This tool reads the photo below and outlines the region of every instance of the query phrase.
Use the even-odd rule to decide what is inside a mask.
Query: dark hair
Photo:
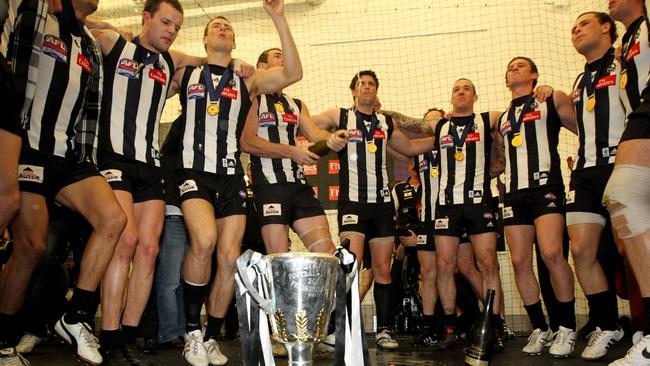
[[[227,17],[223,16],[217,16],[212,18],[211,18],[205,26],[203,35],[204,37],[207,36],[209,26],[214,20],[221,19],[227,21],[229,24],[230,22],[230,21]],[[233,40],[234,42],[234,37]]]
[[[275,47],[274,48],[270,48],[266,50],[263,51],[259,56],[257,62],[257,64],[262,63],[268,63],[268,57],[270,52],[276,50],[280,52],[282,52],[283,51],[279,48]]]
[[[143,12],[149,12],[153,16],[157,12],[159,8],[162,3],[167,3],[182,14],[184,13],[181,3],[177,0],[147,0],[144,5]]]
[[[458,78],[454,83],[454,84],[458,82],[459,81],[464,80],[469,82],[472,88],[473,93],[476,95],[476,88],[472,81],[470,79],[464,78]]]
[[[374,79],[377,89],[379,88],[379,82],[377,76],[375,72],[371,70],[362,70],[364,71],[360,71],[354,75],[350,84],[350,90],[354,90],[358,81],[361,75],[362,76],[370,76]]]
[[[600,24],[610,23],[610,32],[609,30],[610,42],[613,44],[617,40],[618,36],[615,22],[610,16],[609,14],[603,12],[589,11],[591,12],[586,12],[579,15],[576,19],[588,14],[593,14],[598,20]]]
[[[538,69],[534,61],[531,59],[527,57],[523,56],[518,56],[513,58],[508,62],[506,72],[506,83],[507,81],[507,72],[508,68],[513,62],[514,61],[520,59],[524,60],[528,63],[531,68],[531,72],[538,73]],[[533,89],[537,84],[538,80],[534,78],[533,83]]]
[[[424,117],[431,112],[436,111],[440,113],[440,114],[444,116],[445,115],[445,111],[443,109],[435,107],[431,108],[430,108],[424,113],[423,117]]]

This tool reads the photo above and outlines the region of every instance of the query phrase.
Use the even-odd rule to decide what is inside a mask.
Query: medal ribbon
[[[508,114],[508,119],[511,124],[511,130],[510,135],[513,136],[519,133],[520,128],[523,121],[524,116],[530,109],[533,99],[533,94],[531,93],[525,100],[522,106],[522,109],[518,119],[515,115],[516,106],[511,104]]]
[[[223,91],[226,85],[229,83],[233,76],[233,71],[232,66],[230,63],[222,75],[215,90],[214,86],[209,65],[205,65],[202,71],[205,85],[207,89],[210,98],[210,102],[218,102]]]
[[[640,17],[631,25],[630,30],[632,30],[628,33],[629,37],[626,41],[625,36],[622,41],[622,51],[620,63],[621,63],[621,70],[625,71],[627,66],[627,54],[635,39],[636,34],[640,26],[644,19],[644,17]]]
[[[145,47],[145,50],[148,54],[145,58],[138,66],[138,68],[136,72],[136,76],[148,65],[153,64],[157,62],[159,58],[159,54],[157,53],[150,53]],[[134,43],[141,46],[139,39],[139,36],[137,36],[133,38],[133,43]]]
[[[434,151],[428,151],[424,153],[424,158],[429,162],[430,166],[430,167],[437,168],[439,157],[437,152],[436,150],[434,155]]]
[[[450,120],[450,131],[455,143],[456,147],[456,151],[461,151],[464,144],[467,136],[470,130],[471,130],[471,126],[474,122],[473,121],[474,113],[472,116],[472,120],[467,123],[464,128],[462,134],[459,138],[458,134],[457,129],[455,124]]]
[[[584,82],[584,89],[586,90],[588,98],[593,97],[595,92],[594,82],[598,82],[602,76],[604,71],[609,65],[610,56],[613,56],[614,52],[614,48],[610,48],[607,52],[603,57],[593,80],[592,82],[591,73],[591,69],[589,68],[589,64],[586,63],[584,69],[584,74],[583,78]]]
[[[367,142],[370,142],[374,140],[374,133],[379,123],[378,119],[374,113],[371,116],[371,120],[370,129],[366,129],[364,119],[360,112],[356,111],[355,112],[355,116],[356,114],[357,121],[361,121],[363,128],[360,128],[363,133],[365,137]]]

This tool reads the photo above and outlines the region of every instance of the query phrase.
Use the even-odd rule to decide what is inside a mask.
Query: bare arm
[[[101,48],[103,54],[106,55],[112,50],[120,36],[118,32],[112,29],[92,29],[91,32],[97,41]]]
[[[553,97],[554,104],[563,126],[575,134],[577,134],[577,127],[576,116],[573,103],[569,96],[565,93],[559,90],[554,92]]]
[[[434,137],[429,137],[411,140],[411,139],[398,129],[393,129],[393,133],[388,141],[388,146],[402,154],[410,157],[418,155],[433,149],[434,145]]]
[[[311,116],[311,120],[315,125],[317,127],[324,130],[333,131],[337,129],[339,125],[340,109],[336,108],[332,108],[334,109],[327,110],[319,114]]]
[[[505,150],[504,139],[500,132],[496,131],[493,135],[492,155],[492,159],[490,167],[490,173],[491,177],[496,177],[505,171]]]
[[[407,116],[402,114],[398,112],[386,110],[382,110],[380,113],[391,116],[396,125],[405,129],[415,132],[421,132],[431,134],[433,133],[430,125],[429,120],[422,118],[416,118]]]
[[[301,111],[299,129],[309,141],[314,143],[320,141],[327,140],[327,146],[332,150],[337,152],[344,148],[347,143],[347,131],[341,130],[331,133],[316,126],[312,121],[307,106],[303,103]]]
[[[188,55],[182,52],[174,50],[170,50],[169,52],[171,56],[174,63],[175,70],[178,70],[188,66],[200,66],[206,63],[206,57],[200,57],[196,56]]]

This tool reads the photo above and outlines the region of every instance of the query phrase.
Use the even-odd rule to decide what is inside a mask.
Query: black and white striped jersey
[[[452,117],[451,121],[443,119],[436,125],[435,144],[439,152],[440,164],[440,182],[438,196],[438,205],[476,204],[485,202],[492,198],[489,173],[492,138],[490,132],[490,125],[489,112],[485,112],[466,117]],[[461,148],[457,146],[452,128],[456,129],[456,134],[461,137],[468,127],[465,141]]]
[[[393,131],[393,122],[391,117],[381,114],[366,115],[351,109],[340,109],[339,128],[347,130],[349,134],[349,138],[347,146],[338,152],[341,168],[339,174],[340,183],[339,200],[343,200],[364,203],[384,203],[391,202],[391,198],[387,168],[387,145]],[[376,127],[372,130],[373,123]]]
[[[169,52],[155,54],[139,44],[129,42],[120,37],[113,48],[104,58],[104,89],[99,137],[100,152],[116,153],[130,159],[140,161],[153,166],[160,166],[159,157],[159,126],[161,115],[175,68]]]
[[[259,122],[257,136],[272,143],[295,146],[300,120],[301,101],[284,94],[280,96],[272,95],[257,95],[259,105],[257,113]],[[287,158],[267,158],[251,155],[253,179],[254,184],[297,183],[306,184],[302,166]]]
[[[557,113],[552,96],[544,102],[540,103],[531,96],[518,97],[512,101],[509,107],[499,120],[499,131],[504,137],[506,165],[505,172],[505,187],[507,193],[523,189],[537,187],[549,184],[563,184],[559,154],[557,148],[559,140],[559,133],[561,126],[561,121]],[[518,146],[513,146],[512,139],[515,134],[512,127],[519,122],[519,132],[522,143]],[[509,118],[511,109],[514,108],[514,123]]]
[[[590,112],[589,108],[588,94],[585,85],[585,73],[581,74],[576,81],[576,86],[572,96],[576,112],[579,144],[577,154],[577,158],[574,164],[574,171],[590,167],[606,165],[614,163],[619,141],[624,129],[626,114],[620,98],[620,74],[621,70],[620,65],[614,58],[614,50],[610,49],[604,57],[586,66],[591,78],[594,89],[595,106]],[[595,76],[600,73],[599,77]]]
[[[641,102],[640,95],[647,84],[648,76],[650,69],[650,50],[648,36],[648,28],[644,17],[640,17],[631,24],[622,39],[622,52],[621,61],[622,71],[620,87],[622,88],[620,95],[627,114],[638,107]]]
[[[418,171],[420,182],[420,192],[421,190],[420,201],[421,206],[420,219],[422,222],[433,221],[435,217],[435,206],[438,198],[439,184],[439,163],[437,158],[438,152],[434,150],[424,154],[420,154],[414,158],[414,168]]]
[[[180,165],[184,168],[221,175],[227,175],[244,174],[240,159],[241,150],[239,141],[247,115],[251,105],[249,93],[243,78],[229,72],[223,67],[215,65],[207,65],[202,67],[187,67],[184,73],[180,93],[184,119],[183,143],[180,155]],[[204,74],[208,75],[215,91],[220,79],[225,75],[228,80],[224,82],[224,86],[217,101],[212,101],[206,83]],[[208,114],[208,108],[212,104],[218,107]]]
[[[102,61],[97,58],[94,41],[81,24],[75,24],[77,29],[68,29],[61,24],[55,15],[48,14],[45,20],[42,39],[39,44],[35,44],[32,51],[38,53],[38,67],[29,67],[29,78],[36,81],[37,87],[34,91],[33,103],[30,103],[23,118],[27,129],[27,139],[23,142],[32,148],[48,154],[64,157],[75,157],[79,152],[75,139],[86,109],[89,96],[91,79],[98,77],[98,66]],[[14,67],[19,67],[19,64],[28,65],[32,59],[27,55],[14,55]],[[96,129],[96,121],[94,119],[92,129]],[[97,100],[97,89],[93,99]]]

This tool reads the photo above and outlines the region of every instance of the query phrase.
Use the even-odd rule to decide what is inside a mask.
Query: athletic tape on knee
[[[597,224],[605,226],[606,222],[606,218],[598,214],[589,212],[566,212],[566,226],[581,224]]]
[[[324,226],[317,226],[310,229],[303,233],[300,238],[305,246],[309,251],[312,251],[312,248],[318,245],[325,243],[332,243],[328,227],[323,225]]]
[[[638,236],[650,230],[650,219],[647,213],[650,212],[650,172],[650,168],[632,165],[620,165],[615,167],[613,172],[609,180],[603,196],[603,203],[607,205],[612,219],[612,225],[621,239],[626,239]]]

